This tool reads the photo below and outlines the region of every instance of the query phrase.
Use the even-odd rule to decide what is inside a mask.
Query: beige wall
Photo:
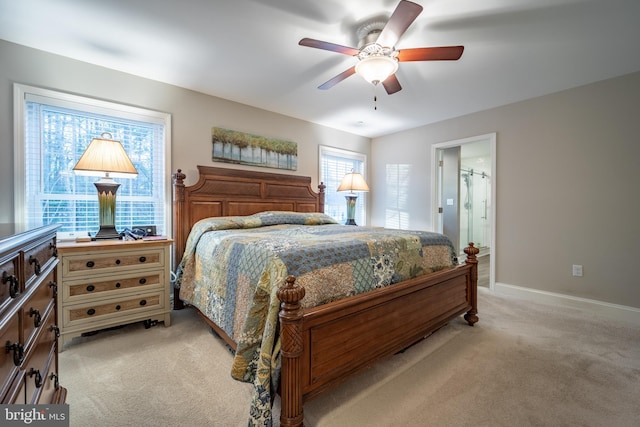
[[[402,164],[411,166],[410,198],[410,228],[431,229],[431,144],[497,132],[497,180],[496,281],[504,283],[640,308],[640,282],[635,265],[640,257],[640,222],[637,217],[640,212],[638,162],[640,158],[640,121],[637,113],[640,102],[640,73],[506,106],[373,140],[353,135],[251,107],[0,41],[0,197],[0,222],[12,222],[13,215],[13,83],[18,82],[172,113],[172,171],[181,167],[194,182],[196,164],[215,165],[211,160],[210,127],[219,126],[299,142],[299,169],[294,174],[311,176],[315,188],[318,177],[318,145],[323,144],[363,152],[370,155],[371,225],[384,225],[385,205],[395,203],[383,193],[386,165]],[[571,264],[584,265],[584,278],[571,277]]]
[[[371,188],[384,188],[384,170],[390,163],[405,163],[411,166],[411,228],[431,229],[431,144],[490,133],[497,132],[496,209],[496,282],[640,308],[640,278],[637,265],[640,258],[640,222],[638,218],[640,210],[640,108],[640,72],[618,78],[489,110],[372,140]],[[385,205],[393,202],[386,199],[384,192],[371,191],[372,225],[383,225]],[[583,264],[584,277],[572,277],[572,264]]]
[[[170,113],[172,117],[172,171],[181,168],[187,175],[187,184],[193,184],[197,177],[197,164],[242,168],[211,161],[211,127],[216,126],[298,142],[298,171],[278,171],[312,177],[312,187],[316,190],[318,182],[318,145],[327,145],[365,153],[369,155],[370,143],[369,139],[233,102],[73,60],[17,45],[0,40],[0,192],[3,201],[0,205],[0,223],[13,221],[14,210],[13,203],[13,82],[22,83],[107,100]],[[272,169],[245,167],[250,170],[276,171]]]

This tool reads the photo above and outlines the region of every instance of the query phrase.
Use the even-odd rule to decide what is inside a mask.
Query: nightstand
[[[106,240],[87,242],[59,242],[57,247],[60,264],[58,269],[57,278],[59,287],[58,296],[58,317],[60,325],[59,347],[61,352],[68,340],[85,333],[144,320],[147,327],[154,322],[162,321],[165,327],[170,325],[170,247],[173,240],[137,240],[133,241],[113,240]]]

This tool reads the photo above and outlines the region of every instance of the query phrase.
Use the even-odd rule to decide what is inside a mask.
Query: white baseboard
[[[598,314],[614,320],[630,323],[640,326],[640,309],[633,307],[584,298],[528,288],[496,282],[494,288],[495,293],[514,296],[539,302],[581,309],[588,311],[592,314]]]

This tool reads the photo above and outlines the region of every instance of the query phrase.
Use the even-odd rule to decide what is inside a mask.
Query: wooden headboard
[[[201,219],[210,217],[248,215],[264,211],[324,212],[324,186],[321,182],[317,193],[311,189],[311,177],[202,166],[198,165],[199,179],[193,186],[184,186],[185,175],[179,168],[173,176],[173,188],[174,266],[178,265],[182,257],[189,232],[194,224]]]

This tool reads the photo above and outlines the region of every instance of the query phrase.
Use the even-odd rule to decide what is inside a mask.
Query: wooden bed
[[[282,341],[280,390],[281,408],[280,424],[284,427],[303,425],[303,403],[338,384],[380,359],[392,355],[418,341],[462,314],[470,326],[477,322],[477,249],[472,244],[464,250],[467,256],[465,264],[415,278],[390,286],[309,309],[302,309],[300,303],[306,291],[295,283],[295,278],[290,276],[277,293],[281,302],[280,331]],[[178,265],[184,252],[187,238],[194,223],[203,218],[254,214],[263,211],[324,212],[324,185],[319,185],[319,192],[312,191],[310,178],[292,175],[198,166],[199,175],[197,183],[191,186],[184,186],[185,175],[180,169],[174,175],[174,266]],[[203,318],[235,349],[235,343],[216,325],[200,312]],[[181,309],[183,305],[176,290],[173,309]],[[354,344],[345,349],[344,343]]]

